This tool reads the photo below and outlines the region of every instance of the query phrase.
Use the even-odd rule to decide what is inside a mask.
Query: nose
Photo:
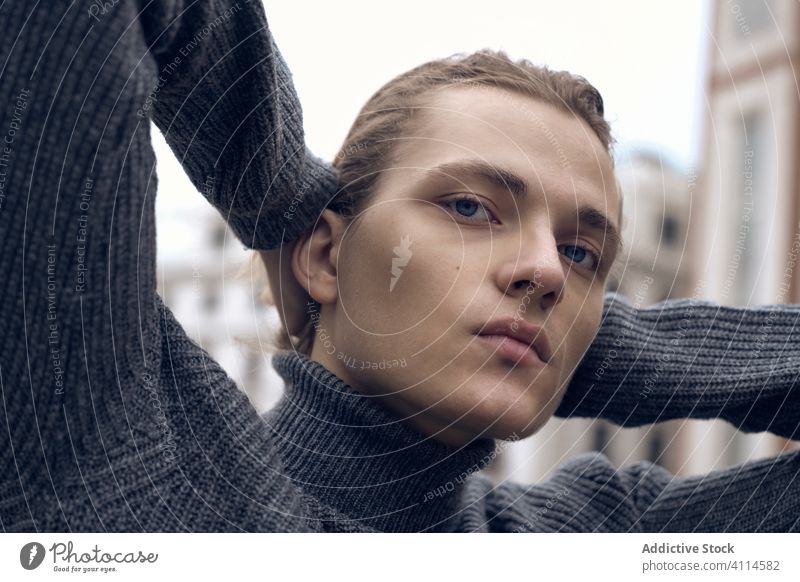
[[[537,306],[544,312],[549,311],[562,300],[566,281],[565,267],[558,251],[556,241],[549,231],[517,237],[514,244],[510,244],[502,259],[503,263],[497,273],[497,284],[501,291],[530,306]]]

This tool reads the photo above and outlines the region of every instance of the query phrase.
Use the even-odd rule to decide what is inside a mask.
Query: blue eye
[[[491,215],[484,206],[477,198],[466,196],[463,196],[443,202],[450,208],[454,208],[460,217],[464,218],[471,222],[482,223],[487,223],[493,220]],[[482,212],[483,218],[473,218],[476,216],[480,217]]]
[[[566,245],[558,245],[558,249],[566,258],[584,268],[595,271],[599,268],[599,257],[593,252],[582,246],[564,244]]]

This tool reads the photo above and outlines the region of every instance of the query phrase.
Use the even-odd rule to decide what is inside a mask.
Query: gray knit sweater
[[[496,488],[478,470],[492,459],[499,444],[484,438],[457,450],[424,438],[305,356],[281,351],[273,362],[288,384],[281,403],[262,419],[218,364],[190,339],[156,294],[154,207],[157,181],[150,120],[161,130],[198,190],[222,213],[238,237],[250,248],[268,249],[298,238],[336,191],[336,173],[304,147],[301,112],[288,70],[270,35],[260,2],[243,0],[125,1],[116,2],[2,3],[0,17],[6,32],[0,39],[0,264],[5,293],[0,304],[0,526],[5,531],[791,531],[800,530],[800,453],[790,453],[702,477],[678,478],[647,462],[616,470],[602,454],[581,454],[562,465],[548,481],[530,487],[508,482]],[[796,436],[800,420],[796,379],[800,366],[799,308],[741,310],[679,300],[641,311],[609,294],[601,330],[558,411],[558,416],[599,416],[630,426],[678,417],[725,418],[744,430]]]

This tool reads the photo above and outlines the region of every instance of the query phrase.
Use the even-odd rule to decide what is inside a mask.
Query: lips
[[[505,343],[504,349],[511,354],[516,354],[520,353],[521,344],[535,352],[538,359],[545,363],[549,362],[553,355],[553,350],[546,333],[541,327],[519,319],[509,318],[500,318],[486,323],[472,333],[490,339],[502,346]],[[502,342],[503,338],[509,338],[515,342]]]

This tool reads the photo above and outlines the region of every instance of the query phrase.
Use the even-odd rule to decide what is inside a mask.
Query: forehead
[[[538,99],[495,87],[472,86],[468,87],[450,87],[433,93],[415,114],[414,120],[395,146],[394,163],[406,179],[440,164],[466,158],[479,158],[493,165],[509,169],[526,180],[531,189],[548,203],[568,199],[602,208],[610,217],[616,217],[619,210],[619,199],[611,159],[591,127],[581,118]]]

